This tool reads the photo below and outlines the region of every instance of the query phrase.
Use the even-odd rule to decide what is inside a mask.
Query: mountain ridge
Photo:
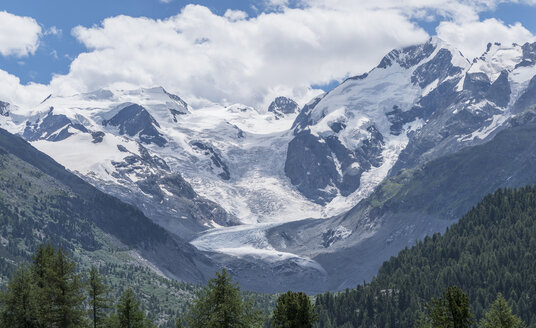
[[[247,288],[270,289],[262,281],[271,281],[275,289],[300,288],[312,281],[317,288],[337,290],[353,284],[357,278],[330,275],[334,268],[353,262],[357,253],[362,260],[353,264],[358,276],[368,280],[388,256],[428,234],[443,230],[455,220],[456,214],[445,220],[441,211],[428,213],[424,206],[405,211],[397,218],[391,214],[377,212],[377,206],[400,206],[388,201],[388,194],[397,193],[405,180],[416,181],[423,168],[437,160],[446,161],[465,149],[490,143],[516,119],[523,120],[536,101],[532,96],[536,77],[535,44],[513,45],[490,44],[482,56],[470,62],[455,48],[435,37],[425,43],[391,51],[368,73],[348,79],[332,90],[313,99],[298,111],[289,99],[277,98],[272,111],[261,111],[242,105],[190,108],[179,96],[172,96],[162,88],[130,90],[104,90],[67,97],[50,97],[42,105],[30,110],[11,106],[8,116],[0,116],[0,125],[24,136],[40,149],[98,188],[139,207],[147,216],[170,232],[189,242],[218,265],[227,266]],[[513,170],[508,162],[498,169]],[[499,147],[509,147],[507,143],[495,143]],[[293,110],[282,110],[289,103]],[[522,157],[530,157],[531,148]],[[395,197],[392,202],[405,200]]]

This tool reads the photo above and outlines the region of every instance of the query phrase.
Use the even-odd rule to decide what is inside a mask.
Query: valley
[[[425,43],[391,51],[367,74],[350,78],[332,90],[315,98],[301,108],[291,99],[279,97],[265,110],[241,105],[222,106],[217,104],[194,109],[180,97],[160,88],[129,90],[103,90],[66,97],[51,95],[35,108],[25,108],[6,103],[0,126],[22,137],[74,173],[97,188],[139,208],[151,220],[211,261],[211,265],[227,267],[244,288],[267,293],[295,289],[314,293],[347,288],[372,278],[383,261],[428,235],[443,231],[482,197],[500,187],[514,187],[535,183],[530,166],[525,167],[534,152],[529,143],[512,148],[516,141],[532,134],[533,82],[536,75],[536,44],[504,46],[490,43],[485,54],[471,62],[452,46],[435,37]],[[187,281],[204,281],[204,275],[186,276],[172,270],[166,276]],[[491,165],[485,172],[498,172],[485,178],[476,178],[483,163]],[[514,156],[516,164],[499,161]],[[465,182],[474,180],[475,184],[465,187]]]

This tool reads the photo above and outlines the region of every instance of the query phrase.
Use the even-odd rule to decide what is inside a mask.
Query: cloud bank
[[[499,2],[491,0],[470,1],[438,0],[410,0],[402,2],[397,0],[366,1],[352,0],[302,0],[296,8],[288,8],[288,1],[267,0],[270,5],[278,6],[278,10],[252,17],[241,11],[229,10],[221,16],[200,5],[188,5],[178,14],[163,20],[119,16],[106,19],[98,25],[89,27],[77,26],[71,34],[87,48],[87,52],[81,54],[73,60],[68,74],[55,76],[49,86],[31,85],[33,92],[68,94],[90,91],[101,88],[134,88],[161,85],[185,98],[196,107],[210,102],[224,104],[241,103],[262,108],[277,95],[291,96],[302,103],[320,92],[311,87],[365,72],[377,65],[383,55],[392,49],[426,41],[429,36],[416,22],[421,21],[442,21],[435,31],[439,37],[459,48],[468,57],[480,56],[488,42],[521,43],[534,40],[534,36],[520,24],[507,25],[496,19],[479,20],[479,12],[493,9]],[[6,48],[0,43],[0,53],[26,55],[35,52],[39,38],[28,47]],[[28,92],[18,91],[19,99]],[[0,89],[0,98],[8,96]],[[19,90],[27,87],[18,85]]]

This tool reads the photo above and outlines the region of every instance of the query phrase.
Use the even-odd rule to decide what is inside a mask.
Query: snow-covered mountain
[[[392,51],[382,59],[379,65],[366,74],[350,78],[331,91],[312,100],[301,108],[290,98],[278,97],[267,109],[256,109],[242,105],[191,108],[183,99],[160,88],[132,90],[104,90],[64,97],[51,95],[35,108],[22,108],[0,101],[0,126],[22,136],[40,150],[97,187],[141,208],[149,218],[206,252],[217,262],[230,268],[246,287],[265,290],[305,289],[316,280],[318,288],[339,289],[349,284],[335,282],[326,257],[351,248],[364,258],[370,258],[366,240],[373,240],[378,230],[394,236],[360,277],[357,273],[348,282],[367,280],[381,261],[427,233],[444,229],[450,222],[438,220],[436,225],[421,227],[408,234],[396,234],[405,224],[383,225],[381,220],[363,209],[363,203],[385,179],[471,146],[487,143],[516,115],[534,107],[536,103],[536,44],[514,45],[490,44],[482,57],[470,61],[453,47],[435,37],[426,43]]]
[[[447,204],[438,202],[436,212],[408,212],[397,215],[381,212],[369,197],[382,181],[386,181],[381,193],[386,198],[407,180],[404,172],[411,172],[434,159],[439,160],[468,147],[488,143],[502,130],[506,128],[515,115],[535,107],[536,101],[532,100],[536,69],[533,57],[536,44],[510,45],[490,44],[485,54],[471,62],[455,49],[436,38],[425,44],[392,51],[370,73],[349,79],[330,92],[313,100],[303,108],[292,127],[293,138],[289,143],[284,171],[297,189],[310,200],[324,205],[324,210],[353,208],[348,212],[327,220],[302,220],[281,225],[255,226],[212,230],[195,240],[193,244],[202,249],[232,256],[217,258],[251,287],[268,290],[301,289],[317,292],[327,289],[347,288],[372,277],[383,261],[425,236],[445,229],[466,210],[466,202],[445,214],[436,214]],[[483,180],[487,184],[470,195],[475,201],[489,190],[501,186],[531,183],[522,179],[504,180],[491,176]],[[253,282],[258,275],[266,276],[270,287],[260,287]],[[512,170],[498,165],[493,168],[505,174]],[[447,192],[457,193],[454,185]],[[391,176],[396,183],[390,184]]]
[[[456,150],[485,141],[499,128],[512,113],[524,109],[523,100],[519,93],[525,90],[528,82],[536,72],[532,64],[532,46],[490,44],[486,53],[471,64],[460,52],[436,38],[424,44],[392,51],[369,73],[349,79],[329,93],[310,104],[302,111],[294,124],[294,137],[289,146],[285,168],[285,172],[295,186],[308,198],[320,204],[328,206],[338,199],[350,199],[354,202],[369,192],[386,176]]]
[[[289,98],[278,97],[267,111],[261,112],[243,105],[217,106],[193,110],[179,97],[161,88],[134,90],[103,90],[66,97],[50,96],[34,109],[13,108],[0,120],[3,127],[22,136],[36,147],[98,187],[142,208],[146,214],[167,229],[189,240],[196,233],[204,229],[238,224],[295,220],[324,214],[320,206],[307,200],[287,181],[283,171],[286,148],[291,136],[289,129],[297,114],[297,104]]]

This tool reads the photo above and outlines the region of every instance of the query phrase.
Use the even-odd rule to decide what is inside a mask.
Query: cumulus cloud
[[[461,23],[447,22],[441,22],[436,30],[439,37],[448,42],[455,45],[465,56],[471,59],[482,55],[488,42],[499,42],[503,44],[508,44],[517,43],[522,44],[526,42],[534,42],[536,39],[533,34],[519,23],[512,25],[505,25],[502,21],[493,18],[482,21],[473,21]]]
[[[72,34],[90,50],[74,59],[69,75],[56,77],[52,83],[53,87],[65,93],[90,90],[103,87],[132,87],[162,85],[188,98],[201,98],[220,103],[232,103],[239,102],[251,105],[264,104],[279,93],[304,101],[318,92],[309,87],[314,84],[323,84],[353,74],[365,72],[378,63],[382,56],[393,48],[426,41],[428,34],[400,12],[389,10],[349,11],[339,7],[325,8],[315,6],[294,9],[286,8],[281,12],[265,13],[253,18],[247,18],[242,12],[230,11],[223,16],[216,15],[207,8],[199,5],[188,5],[177,15],[164,20],[120,16],[107,19],[98,27],[76,27]]]
[[[21,57],[35,53],[38,47],[40,38],[42,31],[41,26],[33,18],[27,17],[22,17],[14,15],[5,11],[0,11],[0,54],[4,56],[9,56],[11,55]]]
[[[9,102],[9,103],[28,108],[33,106],[42,101],[51,91],[49,87],[41,84],[31,83],[26,85],[22,85],[19,78],[0,69],[0,100]]]
[[[70,94],[104,88],[135,88],[161,85],[185,98],[194,105],[212,102],[224,104],[241,103],[258,107],[264,106],[276,96],[281,95],[292,97],[303,103],[321,91],[311,87],[368,71],[391,49],[423,42],[430,36],[414,22],[418,20],[441,20],[436,33],[442,38],[458,47],[468,56],[480,55],[489,41],[520,42],[532,40],[532,35],[520,23],[509,26],[496,19],[479,20],[479,12],[493,9],[500,0],[388,0],[376,1],[354,0],[264,0],[268,5],[279,6],[279,10],[252,17],[241,11],[229,10],[224,15],[217,15],[204,6],[188,5],[177,15],[161,20],[123,16],[107,18],[98,25],[89,27],[77,26],[71,33],[88,49],[73,60],[68,74],[55,76],[49,87],[56,94]],[[295,8],[289,8],[288,3],[298,4]]]

